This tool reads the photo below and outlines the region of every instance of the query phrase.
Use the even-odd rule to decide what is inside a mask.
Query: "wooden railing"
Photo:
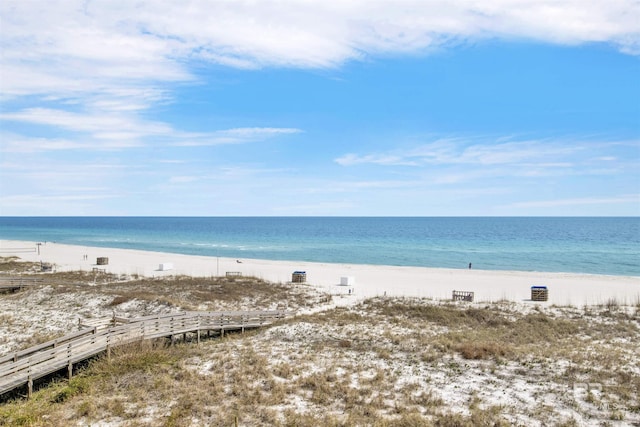
[[[474,292],[466,291],[458,291],[454,290],[452,294],[452,300],[455,301],[464,301],[473,302],[474,298]]]
[[[37,285],[43,283],[43,278],[38,278],[19,276],[0,276],[0,291],[5,291],[9,290],[14,291],[22,289],[26,287]]]
[[[29,397],[31,394],[34,380],[67,368],[70,379],[74,364],[105,352],[109,357],[111,348],[141,340],[165,337],[171,337],[172,342],[177,336],[195,332],[198,343],[202,331],[216,331],[223,335],[225,331],[242,330],[256,328],[270,324],[287,316],[284,311],[236,311],[232,312],[189,312],[141,317],[133,319],[115,318],[121,324],[104,329],[88,328],[79,331],[0,358],[0,396],[26,384]]]

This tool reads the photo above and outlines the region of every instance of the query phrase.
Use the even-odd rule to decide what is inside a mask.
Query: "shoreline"
[[[346,304],[376,296],[416,297],[440,300],[451,299],[452,290],[474,292],[474,302],[510,301],[520,303],[570,306],[601,305],[613,302],[622,305],[640,305],[640,277],[570,273],[438,268],[353,264],[245,259],[192,255],[125,249],[71,245],[46,242],[36,247],[36,242],[8,240],[0,240],[0,257],[17,256],[23,261],[54,263],[57,271],[92,271],[94,267],[117,275],[136,275],[150,277],[181,275],[200,277],[223,276],[228,272],[257,277],[271,282],[290,283],[293,271],[306,271],[308,285],[318,287],[331,294],[341,296],[339,303]],[[531,302],[530,286],[548,286],[549,298],[547,302]],[[97,257],[108,257],[108,265],[96,265]],[[343,277],[349,277],[350,285],[340,286]],[[171,264],[172,269],[160,270],[160,264]]]

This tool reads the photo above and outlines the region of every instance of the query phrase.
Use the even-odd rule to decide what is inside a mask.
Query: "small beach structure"
[[[307,276],[306,275],[306,271],[294,271],[292,275],[292,282],[295,283],[305,283],[306,281]]]
[[[168,263],[167,262],[159,264],[159,268],[157,269],[160,271],[164,271],[173,270],[174,266],[173,267],[173,263]]]
[[[344,276],[346,277],[341,277],[340,281],[340,285],[343,286],[354,286],[355,284],[355,277],[351,276]]]
[[[98,257],[96,263],[98,265],[108,265],[109,263],[109,258],[107,257]]]
[[[547,301],[548,299],[548,290],[547,286],[531,286],[531,300],[534,301]]]

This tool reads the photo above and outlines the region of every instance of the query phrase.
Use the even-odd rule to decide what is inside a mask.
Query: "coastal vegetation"
[[[299,314],[267,328],[195,343],[186,341],[170,346],[163,340],[142,342],[112,351],[111,358],[94,358],[69,381],[62,379],[42,385],[29,400],[16,395],[0,404],[0,425],[48,426],[53,425],[166,426],[216,425],[225,426],[379,426],[636,425],[640,423],[640,351],[640,303],[628,307],[612,300],[598,306],[570,307],[504,302],[492,303],[468,303],[412,298],[371,298],[340,308],[327,295],[315,291],[312,285],[268,283],[255,278],[205,278],[175,277],[156,279],[76,272],[44,274],[45,282],[20,292],[0,295],[1,320],[0,344],[11,351],[32,345],[37,339],[15,339],[21,329],[34,338],[54,318],[44,339],[70,331],[79,316],[88,319],[113,314],[133,316],[178,310],[284,307]]]

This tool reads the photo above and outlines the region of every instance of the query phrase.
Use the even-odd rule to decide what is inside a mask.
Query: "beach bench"
[[[452,294],[452,300],[455,301],[462,301],[473,302],[474,298],[474,292],[464,291],[458,291],[454,290]]]

